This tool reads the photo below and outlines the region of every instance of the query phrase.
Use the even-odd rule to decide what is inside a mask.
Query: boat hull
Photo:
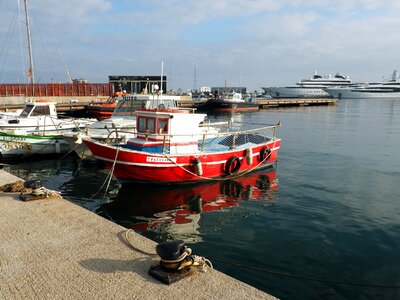
[[[362,91],[351,89],[337,89],[331,88],[333,89],[326,89],[327,92],[333,97],[339,99],[400,99],[400,92],[382,91],[370,92],[372,91]]]
[[[321,88],[314,88],[292,87],[264,87],[261,89],[264,89],[265,93],[268,94],[274,98],[327,98],[331,97],[330,95]]]
[[[13,159],[35,155],[39,155],[60,154],[67,153],[71,148],[68,143],[65,142],[62,136],[25,135],[12,134],[0,132],[0,159],[2,160]]]
[[[100,160],[109,168],[113,170],[113,175],[122,183],[130,183],[128,182],[155,184],[183,184],[225,179],[233,178],[273,165],[277,162],[277,151],[280,146],[280,139],[275,139],[268,142],[245,149],[241,149],[212,153],[203,153],[179,155],[171,155],[143,152],[100,143],[90,139],[84,139],[85,143],[96,158]],[[265,152],[265,148],[270,149],[270,155],[262,160],[260,153]],[[233,158],[240,162],[232,171],[229,167],[232,162]],[[199,172],[199,164],[196,164],[196,159],[200,162],[202,171],[203,172]]]
[[[92,118],[96,118],[98,120],[102,120],[106,119],[111,118],[116,106],[116,103],[101,103],[103,104],[98,103],[98,104],[97,105],[96,103],[85,106],[85,110],[88,117]]]
[[[237,112],[254,111],[258,111],[259,109],[259,105],[255,103],[247,102],[234,102],[219,100],[209,100],[204,103],[200,105],[196,106],[199,111],[205,111],[226,112]]]

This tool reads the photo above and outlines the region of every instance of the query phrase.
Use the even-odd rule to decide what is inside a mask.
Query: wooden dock
[[[258,99],[254,102],[260,105],[260,109],[263,109],[275,107],[302,106],[330,105],[335,105],[337,100],[332,98],[320,98],[316,99],[312,98],[284,98],[280,99]],[[85,101],[84,102],[68,103],[70,102],[57,103],[57,110],[61,115],[69,111],[83,110],[85,106],[91,102]],[[180,100],[178,100],[178,106],[188,108],[195,108],[206,101]],[[24,103],[20,103],[16,104],[9,104],[0,106],[0,111],[14,111],[20,109],[24,107]]]
[[[335,105],[337,100],[333,98],[299,98],[279,98],[275,99],[259,99],[255,100],[255,103],[259,104],[260,109],[264,109],[272,107],[277,107],[300,106],[305,106],[328,105]],[[188,108],[194,108],[199,105],[205,103],[205,101],[197,101],[187,100],[183,101],[178,101],[178,106]]]
[[[256,100],[255,102],[259,104],[260,105],[260,109],[263,108],[273,107],[292,106],[304,106],[327,105],[332,105],[336,104],[337,99],[329,98],[307,98],[284,98],[280,99],[276,98],[278,99],[270,99]]]

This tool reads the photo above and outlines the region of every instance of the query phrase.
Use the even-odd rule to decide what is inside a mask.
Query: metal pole
[[[31,80],[30,80],[33,87],[34,81],[34,76],[33,63],[32,48],[31,39],[30,28],[29,17],[28,13],[27,0],[24,0],[25,13],[26,21],[27,34],[28,42],[29,57],[30,67],[29,72]],[[34,93],[34,90],[32,90],[32,97]]]

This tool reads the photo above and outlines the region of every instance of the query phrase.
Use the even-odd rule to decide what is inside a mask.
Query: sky
[[[67,69],[72,78],[84,78],[93,83],[108,82],[108,75],[160,75],[163,66],[163,74],[167,76],[168,89],[185,90],[207,86],[246,86],[250,92],[266,86],[287,86],[309,77],[316,71],[321,75],[338,73],[349,76],[355,82],[377,81],[389,79],[393,70],[400,68],[399,56],[400,42],[400,1],[396,0],[167,0],[119,0],[28,0],[35,76],[36,82],[67,82]],[[23,0],[0,0],[0,83],[27,82],[28,56]]]

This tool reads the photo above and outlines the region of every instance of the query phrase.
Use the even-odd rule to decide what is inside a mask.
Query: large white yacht
[[[320,76],[316,70],[310,79],[304,79],[298,82],[297,82],[295,86],[279,87],[262,87],[266,94],[270,95],[274,98],[317,98],[332,97],[323,89],[329,87],[344,86],[348,86],[352,84],[352,83],[348,76],[344,76],[338,73],[333,76],[329,74],[325,76]]]
[[[392,75],[391,80],[382,82],[374,83],[373,82],[361,84],[354,85],[346,87],[330,87],[325,89],[325,91],[335,98],[342,99],[357,99],[380,98],[396,98],[400,99],[400,81],[397,70],[395,70]]]

